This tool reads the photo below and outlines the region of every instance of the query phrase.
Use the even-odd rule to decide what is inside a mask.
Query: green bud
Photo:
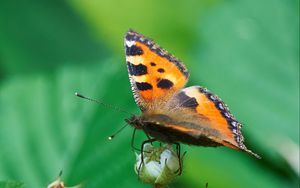
[[[139,178],[142,182],[155,185],[165,185],[171,182],[178,174],[180,170],[180,164],[181,160],[173,149],[171,145],[164,145],[160,147],[156,148],[149,144],[145,144],[143,154],[144,161],[142,164],[141,158],[141,154],[136,154],[136,158],[135,171],[139,176]]]

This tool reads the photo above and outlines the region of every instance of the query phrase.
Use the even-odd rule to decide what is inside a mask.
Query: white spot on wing
[[[190,98],[195,98],[198,104],[203,103],[203,101],[201,101],[201,95],[203,95],[199,92],[198,87],[192,86],[187,88],[186,88],[183,90],[187,96],[192,97]]]
[[[135,45],[135,41],[130,41],[126,40],[126,42],[125,40],[126,46],[131,47],[133,45]]]
[[[171,74],[165,74],[164,77],[164,79],[167,79],[174,83],[178,82],[177,81],[177,78]]]
[[[135,82],[147,82],[149,76],[147,75],[142,75],[138,76],[131,76]]]
[[[141,56],[127,56],[126,59],[126,61],[128,61],[133,64],[136,65],[143,64],[144,62],[144,58]]]

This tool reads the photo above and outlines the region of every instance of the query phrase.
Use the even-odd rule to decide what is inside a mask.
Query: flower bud
[[[60,177],[58,178],[47,186],[47,188],[64,188],[64,183],[61,181]]]
[[[64,182],[60,180],[62,179],[61,178],[62,172],[60,172],[60,174],[58,178],[47,186],[47,188],[79,188],[81,187],[81,184],[71,187],[66,187],[64,186]]]
[[[156,185],[165,185],[167,184],[178,175],[181,169],[180,164],[181,162],[179,157],[173,149],[171,145],[164,145],[155,149],[152,145],[148,143],[144,145],[143,152],[143,163],[141,158],[141,154],[136,154],[136,159],[135,170],[138,175],[140,180],[145,183]]]

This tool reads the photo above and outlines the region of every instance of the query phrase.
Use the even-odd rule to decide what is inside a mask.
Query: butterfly
[[[124,41],[127,65],[130,83],[134,98],[142,113],[138,116],[134,115],[125,121],[136,129],[142,129],[149,138],[151,138],[149,142],[156,141],[173,144],[180,143],[191,145],[211,147],[223,146],[234,149],[243,151],[260,159],[260,156],[248,149],[244,144],[244,138],[241,132],[242,125],[230,112],[226,104],[217,96],[205,88],[200,86],[192,86],[183,88],[187,82],[189,77],[189,73],[186,67],[182,62],[162,48],[150,39],[130,29],[125,35]]]

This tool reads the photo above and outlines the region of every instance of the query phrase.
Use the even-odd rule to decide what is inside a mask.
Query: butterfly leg
[[[131,147],[133,151],[137,150],[135,151],[142,151],[134,146],[134,142],[136,130],[136,128],[135,128],[132,135],[131,143]]]
[[[186,152],[183,153],[182,158],[181,155],[181,148],[179,143],[173,143],[177,146],[176,147],[177,156],[179,160],[179,167],[178,172],[177,170],[179,177],[182,173],[183,165],[183,157],[185,156]]]
[[[146,133],[145,133],[149,141],[150,140],[153,139]],[[152,145],[152,142],[149,143]],[[156,140],[155,139],[155,141],[156,141]]]
[[[142,151],[140,149],[134,146],[134,144],[135,134],[137,129],[135,128],[132,135],[131,142],[131,147],[133,151]],[[149,135],[147,133],[146,135],[149,141],[151,139]],[[152,142],[151,143],[152,145]]]
[[[153,138],[151,139],[146,140],[142,143],[141,148],[141,164],[140,162],[137,172],[138,170],[138,178],[139,176],[140,170],[142,166],[143,164],[144,166],[144,145],[148,143],[151,143],[156,141],[157,140]]]
[[[177,155],[179,162],[179,169],[177,171],[178,175],[181,175],[182,171],[181,156],[180,157],[181,151],[180,150],[181,148],[179,143],[173,143],[176,145],[176,149]]]
[[[148,143],[151,143],[156,141],[156,139],[152,138],[153,139],[146,140],[142,143],[141,148],[141,159],[142,163],[140,164],[144,163],[144,145]]]
[[[145,135],[147,136],[148,140],[151,140],[152,139],[146,131],[144,131]],[[152,145],[154,144],[151,144],[155,141],[157,140],[155,140],[149,143]]]

